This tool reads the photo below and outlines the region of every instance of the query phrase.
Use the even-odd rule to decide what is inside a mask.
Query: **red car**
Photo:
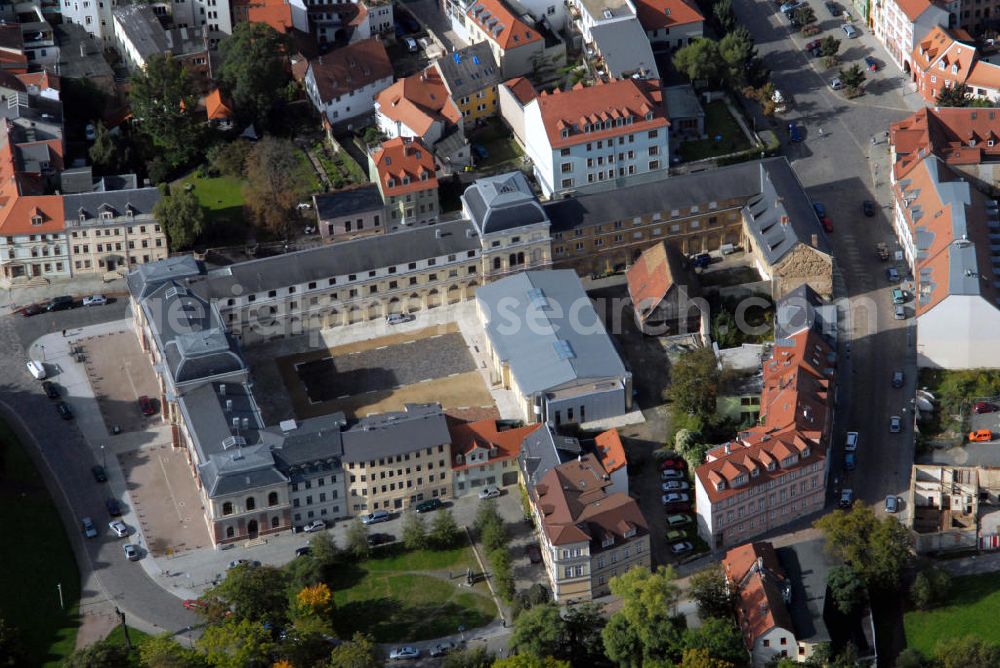
[[[822,40],[818,39],[809,42],[804,46],[804,50],[808,52],[821,47]]]
[[[976,402],[973,407],[974,413],[979,414],[989,413],[998,411],[1000,408],[995,404],[988,402]]]
[[[28,317],[40,314],[45,312],[45,308],[41,305],[37,304],[31,304],[20,309],[16,312],[25,317]]]
[[[827,233],[833,233],[833,225],[832,221],[828,216],[824,216],[821,220],[822,225],[824,229]]]
[[[681,470],[686,469],[687,465],[686,461],[680,458],[668,458],[661,462],[659,466],[660,471],[670,469]]]
[[[138,398],[138,402],[142,413],[145,416],[150,416],[154,415],[156,411],[154,406],[152,402],[148,396],[143,395]]]
[[[185,599],[182,604],[185,608],[189,610],[195,611],[204,610],[208,608],[208,603],[200,599]]]

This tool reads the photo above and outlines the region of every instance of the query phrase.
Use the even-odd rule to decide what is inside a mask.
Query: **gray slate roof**
[[[120,24],[125,35],[143,58],[147,58],[153,55],[166,52],[168,48],[165,31],[150,6],[142,4],[131,4],[113,9],[114,19]]]
[[[600,52],[604,58],[610,74],[617,78],[631,75],[641,70],[650,78],[659,79],[659,73],[647,35],[636,16],[624,20],[598,23],[591,28],[591,34]]]
[[[232,287],[240,286],[244,293],[253,293],[321,280],[338,275],[367,272],[371,268],[405,264],[415,260],[460,253],[481,248],[474,229],[467,221],[460,220],[431,226],[425,226],[386,235],[362,238],[286,254],[239,263],[210,271],[204,277],[187,281],[190,287],[209,299],[228,298],[234,294]]]
[[[544,477],[547,472],[556,466],[575,457],[581,453],[579,441],[575,437],[557,435],[550,425],[546,424],[527,436],[522,443],[518,458],[518,462],[529,493],[533,491],[534,486]]]
[[[383,210],[384,204],[380,193],[377,184],[369,184],[358,187],[333,192],[312,195],[319,221],[362,213]]]
[[[502,80],[500,70],[489,44],[484,41],[454,52],[443,55],[436,63],[453,99],[469,96],[482,89],[497,86]]]
[[[548,221],[545,211],[535,197],[523,173],[518,171],[478,179],[469,186],[462,195],[463,209],[481,235],[489,234]]]
[[[815,539],[776,549],[776,553],[792,590],[791,601],[787,606],[793,622],[796,640],[814,643],[831,641],[824,617],[826,602],[827,578],[829,571],[840,563],[825,551],[823,539]]]
[[[499,359],[508,363],[519,388],[526,395],[551,390],[582,379],[623,378],[627,373],[575,270],[564,270],[523,272],[477,288],[476,299],[485,320],[485,332]]]
[[[773,265],[801,243],[812,246],[821,253],[829,255],[831,251],[825,232],[822,228],[810,201],[790,166],[784,158],[751,164],[760,164],[759,168],[764,170],[763,191],[752,197],[744,212],[747,227],[755,244],[762,252],[769,265]],[[814,247],[812,241],[815,235],[816,243]]]
[[[451,443],[451,439],[446,418],[439,404],[406,404],[404,411],[385,413],[366,417],[343,433],[344,460],[351,462],[365,461],[394,456]]]
[[[64,209],[67,220],[79,219],[81,212],[89,218],[97,218],[100,211],[109,209],[117,216],[123,216],[130,207],[134,215],[152,215],[154,207],[161,197],[161,192],[155,186],[125,190],[116,190],[68,194],[64,196]],[[107,182],[102,180],[102,184]]]
[[[60,189],[64,196],[80,193],[87,193],[93,191],[94,187],[94,181],[91,166],[68,169],[61,172],[60,177]]]
[[[134,299],[143,300],[163,283],[174,280],[178,280],[199,275],[204,273],[204,267],[190,255],[184,255],[169,258],[151,263],[140,264],[126,276],[126,281],[130,292]]]
[[[113,69],[103,56],[103,50],[100,44],[83,26],[67,23],[53,25],[57,42],[60,48],[58,73],[61,78],[74,79],[86,78],[90,79],[103,78],[110,80],[114,77]]]
[[[680,119],[704,117],[705,113],[701,105],[700,101],[691,84],[683,84],[666,87],[664,91],[667,110],[669,118],[673,121]]]
[[[348,424],[345,416],[341,411],[333,414],[308,419],[302,422],[288,421],[296,425],[294,429],[286,430],[282,428],[286,423],[264,429],[260,434],[262,442],[268,445],[280,468],[287,471],[294,480],[296,474],[292,469],[321,462],[334,463],[338,466],[343,453],[342,429]]]

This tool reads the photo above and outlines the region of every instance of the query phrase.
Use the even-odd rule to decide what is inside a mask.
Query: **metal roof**
[[[446,418],[439,404],[405,404],[405,410],[374,415],[363,418],[356,424],[342,434],[343,439],[344,459],[351,462],[366,461],[399,455],[450,443],[451,439]]]
[[[549,221],[544,209],[538,202],[522,172],[516,171],[493,176],[480,178],[470,185],[461,196],[464,212],[470,219],[480,235],[484,235]]]
[[[452,98],[457,99],[468,96],[483,89],[498,86],[502,79],[500,70],[489,44],[484,41],[444,55],[435,62]]]
[[[319,221],[373,211],[381,211],[385,207],[377,184],[367,184],[359,187],[313,195],[314,203]]]
[[[596,45],[604,59],[610,75],[616,78],[629,76],[641,71],[649,78],[658,79],[660,77],[649,40],[637,17],[633,16],[622,20],[602,22],[591,27],[590,31]]]

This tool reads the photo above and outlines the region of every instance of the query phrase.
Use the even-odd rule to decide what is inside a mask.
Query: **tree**
[[[488,499],[479,503],[473,525],[477,532],[482,532],[485,526],[491,523],[498,523],[502,525],[503,521],[497,510],[495,499]]]
[[[370,548],[368,540],[368,529],[357,516],[348,527],[345,538],[346,542],[345,551],[357,560],[363,560],[368,558],[370,554]]]
[[[84,648],[75,651],[67,657],[63,664],[64,668],[117,668],[129,664],[129,657],[127,647],[117,644],[105,639]]]
[[[831,569],[827,578],[827,584],[829,588],[831,597],[839,611],[845,615],[849,615],[863,606],[867,598],[867,594],[864,582],[855,570],[850,565],[840,565]]]
[[[691,414],[706,420],[715,413],[719,382],[721,376],[716,358],[711,348],[700,348],[682,355],[670,370],[670,385],[666,394],[677,412]]]
[[[607,622],[600,605],[589,603],[569,607],[563,618],[563,645],[557,657],[567,659],[572,666],[585,666],[592,667],[609,664],[604,652],[602,632]]]
[[[928,567],[917,574],[910,591],[910,596],[913,603],[918,609],[925,610],[937,606],[945,601],[951,589],[951,577],[948,572],[936,567]]]
[[[720,56],[718,43],[710,39],[699,38],[678,50],[673,57],[673,63],[677,71],[685,75],[693,81],[698,80],[706,80],[717,83],[722,77],[722,61]]]
[[[329,663],[330,668],[381,668],[384,664],[384,657],[378,646],[370,636],[357,631],[350,641],[343,643],[333,650]]]
[[[850,67],[839,71],[839,77],[849,90],[856,91],[861,87],[865,80],[866,76],[865,72],[857,63]]]
[[[209,665],[219,668],[265,667],[270,665],[269,656],[273,648],[273,643],[269,632],[260,622],[249,619],[235,619],[231,618],[222,624],[208,626],[195,644],[206,654]]]
[[[704,649],[687,649],[684,652],[678,668],[733,668],[734,664],[730,662],[712,657],[708,651]]]
[[[138,647],[141,664],[146,668],[197,668],[207,665],[205,657],[194,649],[183,646],[173,638],[169,632],[160,635],[147,638]]]
[[[29,661],[21,635],[20,629],[7,623],[5,619],[0,616],[0,666],[8,666],[13,667],[24,665]]]
[[[139,124],[140,132],[148,137],[157,153],[171,169],[190,163],[201,149],[199,121],[194,116],[198,101],[197,93],[190,75],[180,62],[171,57],[156,54],[147,60],[146,67],[135,72],[130,83],[130,99],[132,114]]]
[[[403,525],[403,543],[407,550],[420,550],[427,546],[427,532],[426,525],[422,516],[414,512],[405,514]]]
[[[733,30],[736,25],[736,17],[733,8],[732,0],[717,0],[713,7],[713,14],[719,25],[723,33],[728,33]]]
[[[807,5],[803,5],[794,10],[793,14],[793,18],[800,26],[804,26],[816,22],[816,18],[815,13],[811,6]]]
[[[289,595],[293,595],[303,588],[317,584],[325,579],[324,569],[314,555],[307,555],[290,560],[283,568],[285,575]]]
[[[236,178],[242,178],[247,157],[252,149],[252,144],[246,139],[236,139],[235,141],[215,144],[206,153],[206,159],[213,170],[224,176]]]
[[[740,339],[740,333],[737,326],[735,315],[727,310],[719,310],[712,319],[712,339],[717,342],[720,348],[730,348],[739,345]]]
[[[711,565],[693,574],[689,581],[689,594],[697,603],[698,616],[703,620],[715,618],[731,619],[734,611],[734,598],[722,569],[715,565]]]
[[[938,642],[934,650],[934,657],[939,668],[994,668],[1000,664],[1000,645],[969,635],[959,638],[949,638]]]
[[[233,27],[231,36],[220,44],[221,65],[217,74],[221,88],[233,102],[235,113],[242,122],[255,124],[259,130],[268,128],[274,111],[285,98],[289,77],[285,62],[288,51],[286,42],[279,33],[265,23],[253,22],[244,22]]]
[[[484,526],[480,534],[480,540],[487,550],[491,551],[505,547],[509,541],[509,537],[506,525],[501,521],[488,523]]]
[[[470,649],[467,649],[447,655],[442,664],[442,668],[490,668],[496,657],[483,646],[477,646]]]
[[[906,648],[896,657],[895,668],[923,668],[927,665],[927,660],[920,651],[914,648]]]
[[[267,622],[278,627],[284,622],[288,605],[286,594],[285,575],[283,571],[272,566],[262,566],[254,567],[244,564],[228,571],[225,579],[218,585],[209,590],[209,595],[217,597],[229,605],[237,619],[245,619],[259,624]]]
[[[610,581],[611,592],[622,599],[622,606],[612,617],[602,633],[607,656],[613,661],[624,666],[640,665],[646,659],[679,658],[682,649],[680,630],[672,615],[679,595],[675,571],[670,567],[661,567],[655,571],[635,567]]]
[[[863,580],[872,594],[874,590],[896,591],[899,587],[901,576],[912,562],[911,539],[907,529],[894,518],[888,517],[881,519],[877,518],[871,508],[862,502],[856,502],[849,511],[837,510],[817,520],[814,525],[824,532],[827,550],[845,562],[850,563]]]
[[[205,214],[194,192],[181,187],[171,189],[175,192],[168,196],[161,197],[154,206],[154,216],[163,226],[170,242],[171,250],[177,251],[189,248],[204,231],[205,221]]]
[[[820,43],[820,54],[825,57],[837,56],[839,52],[841,41],[833,36],[831,35],[822,39]]]
[[[256,143],[246,159],[245,170],[247,183],[244,189],[244,196],[248,209],[257,223],[281,237],[287,237],[293,223],[297,218],[297,205],[308,193],[308,187],[313,177],[307,166],[301,159],[301,153],[292,142],[272,137],[265,137]]]
[[[322,569],[326,572],[331,569],[339,562],[341,555],[340,551],[337,546],[334,536],[328,532],[319,532],[311,538],[309,542],[310,552],[310,557],[319,564]]]
[[[510,553],[505,546],[492,550],[489,554],[489,559],[492,569],[492,579],[494,587],[502,599],[509,602],[513,598],[515,585],[512,568]]]
[[[748,654],[740,632],[731,617],[727,619],[715,617],[704,619],[700,627],[693,629],[687,629],[684,633],[684,645],[686,649],[703,650],[713,659],[739,665],[747,664]]]
[[[550,657],[541,658],[534,655],[514,655],[507,658],[497,660],[492,664],[492,668],[572,668],[570,662]]]
[[[941,89],[936,99],[937,106],[948,107],[990,107],[994,106],[988,98],[979,97],[974,94],[972,89],[965,84],[956,84],[955,86],[945,87]]]
[[[458,544],[461,536],[461,532],[450,510],[442,509],[436,513],[431,524],[430,534],[429,537],[432,544],[439,549],[445,549],[453,547]]]
[[[510,648],[520,654],[529,654],[537,657],[550,656],[560,656],[564,645],[567,631],[558,606],[552,603],[535,606],[521,613],[515,622],[513,632],[510,639]]]
[[[98,121],[95,124],[95,139],[87,152],[98,174],[115,174],[120,172],[122,167],[126,166],[129,162],[130,148],[118,141],[102,122]]]

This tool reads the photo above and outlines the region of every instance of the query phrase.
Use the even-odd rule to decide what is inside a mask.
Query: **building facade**
[[[465,128],[475,127],[487,119],[497,116],[499,110],[497,94],[497,89],[502,79],[499,66],[487,43],[481,42],[445,55],[436,61],[434,65],[451,98],[457,106],[462,116]]]
[[[911,60],[914,49],[935,27],[949,27],[951,23],[950,14],[957,13],[958,2],[938,3],[931,0],[887,0],[873,4],[871,23],[876,39],[884,46],[894,64],[907,75],[912,76],[913,66]]]
[[[373,100],[376,95],[393,83],[393,71],[391,62],[381,40],[373,38],[360,41],[338,49],[309,61],[303,82],[306,94],[317,110],[331,123],[338,123],[371,113]]]
[[[369,171],[371,178],[377,185],[386,207],[387,221],[389,227],[419,225],[435,222],[439,215],[437,167],[433,153],[418,139],[395,137],[373,148],[369,154]]]
[[[452,478],[454,485],[453,495],[457,497],[476,492],[488,486],[510,487],[519,483],[517,458],[520,453],[521,444],[526,437],[542,426],[538,424],[521,427],[511,427],[494,419],[468,421],[449,418],[449,427],[452,443]]]
[[[386,233],[390,230],[386,223],[386,211],[378,185],[369,183],[361,186],[331,192],[313,195],[313,206],[317,216],[319,235],[327,242],[339,241]]]

